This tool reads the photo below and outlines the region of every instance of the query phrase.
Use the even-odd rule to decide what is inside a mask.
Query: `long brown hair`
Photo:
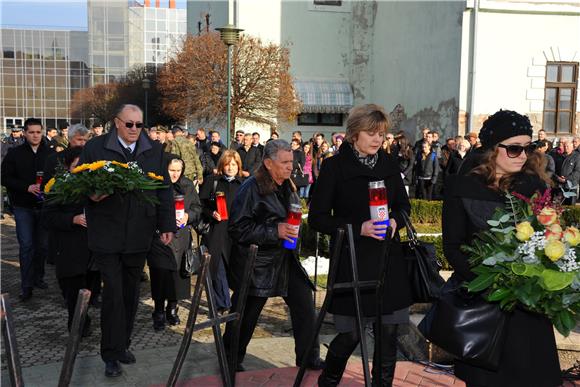
[[[484,152],[480,161],[480,165],[472,170],[470,173],[479,175],[483,177],[486,185],[491,188],[496,190],[503,191],[509,190],[513,185],[515,177],[518,173],[524,173],[530,175],[535,175],[545,182],[549,187],[552,183],[546,172],[546,168],[547,160],[543,155],[536,151],[528,155],[525,163],[520,172],[508,174],[501,177],[496,186],[496,161],[499,151],[499,147],[495,146]]]
[[[238,166],[238,171],[237,176],[240,177],[242,176],[242,161],[240,156],[238,152],[234,150],[225,150],[218,161],[218,164],[216,168],[218,172],[216,173],[219,175],[223,175],[224,173],[225,166],[229,164],[233,159]]]

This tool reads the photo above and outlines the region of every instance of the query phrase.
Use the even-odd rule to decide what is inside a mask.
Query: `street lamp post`
[[[150,88],[150,84],[151,82],[148,78],[144,78],[142,81],[142,88],[144,89],[145,97],[145,123],[145,127],[149,128],[148,123],[148,92]]]
[[[226,146],[229,146],[230,142],[231,120],[231,63],[233,46],[238,42],[240,33],[243,29],[236,28],[231,22],[224,27],[215,29],[220,32],[220,38],[227,46],[227,101],[226,124]]]

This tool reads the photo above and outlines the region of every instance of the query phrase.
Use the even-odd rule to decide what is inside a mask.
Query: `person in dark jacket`
[[[403,133],[396,136],[396,142],[397,146],[393,148],[397,149],[396,157],[398,162],[401,175],[408,196],[411,184],[412,185],[413,172],[414,154],[409,142],[408,138]]]
[[[154,238],[159,238],[165,246],[171,242],[175,228],[175,212],[170,187],[155,190],[143,192],[144,195],[155,196],[159,203],[155,205],[141,199],[135,193],[104,195],[91,195],[86,208],[89,248],[92,252],[103,281],[101,317],[101,356],[105,364],[105,376],[116,377],[122,374],[120,363],[130,364],[136,361],[135,356],[128,350],[139,298],[139,284],[147,253]],[[170,184],[166,166],[164,162],[162,145],[150,140],[143,130],[143,112],[137,105],[122,105],[114,119],[115,126],[109,133],[94,138],[87,143],[81,155],[81,163],[89,163],[101,160],[124,162],[134,162],[145,172],[163,176],[165,184]]]
[[[236,149],[232,149],[237,151],[241,159],[242,163],[242,177],[248,177],[254,173],[255,169],[259,166],[261,159],[260,152],[257,148],[252,146],[252,136],[249,132],[243,136],[243,143]],[[219,174],[219,167],[218,172]]]
[[[436,151],[432,149],[428,142],[423,142],[421,151],[416,160],[414,171],[414,178],[416,182],[416,198],[421,199],[432,200],[433,192],[433,188],[436,184],[439,172],[439,164]]]
[[[48,287],[44,280],[44,267],[48,247],[47,232],[42,226],[40,220],[42,200],[41,184],[37,184],[37,174],[43,172],[46,160],[51,152],[43,140],[43,128],[40,119],[30,118],[24,122],[24,136],[26,140],[23,144],[11,149],[7,154],[2,162],[1,169],[2,185],[6,187],[9,199],[12,206],[16,227],[16,233],[19,245],[19,257],[21,280],[21,292],[20,299],[25,302],[32,297],[33,286],[44,290]]]
[[[282,245],[283,241],[298,237],[298,231],[286,222],[290,204],[300,204],[295,187],[290,179],[293,158],[290,146],[285,140],[271,140],[265,145],[262,163],[254,175],[245,181],[238,191],[233,203],[228,230],[234,243],[230,260],[230,284],[233,289],[232,306],[236,308],[243,273],[250,245],[255,244],[259,246],[258,255],[255,263],[241,326],[238,356],[239,370],[243,360],[261,311],[269,297],[282,296],[290,310],[295,345],[296,365],[306,362],[306,366],[311,369],[320,369],[324,365],[319,356],[319,347],[317,341],[311,359],[303,359],[315,321],[315,313],[313,301],[313,285],[298,260],[296,250],[285,249]],[[232,332],[232,324],[227,324],[224,339],[228,350]]]
[[[10,136],[2,140],[1,151],[1,159],[3,160],[6,155],[10,149],[14,148],[21,145],[25,142],[25,138],[22,135],[23,129],[20,127],[12,127]]]
[[[505,192],[516,192],[529,197],[539,190],[543,192],[549,180],[542,167],[542,155],[533,151],[531,144],[532,128],[528,118],[515,112],[500,110],[485,121],[480,132],[483,153],[480,165],[466,175],[450,176],[443,204],[443,246],[445,255],[455,271],[449,281],[463,282],[474,279],[476,275],[471,271],[469,257],[460,249],[462,245],[472,243],[474,234],[488,228],[487,220],[491,219],[496,209],[505,205]],[[512,312],[506,314],[507,321],[505,339],[502,347],[499,367],[495,370],[481,368],[461,359],[455,360],[455,374],[470,386],[495,387],[545,387],[560,386],[562,382],[553,328],[548,318],[539,314],[527,312],[524,308],[515,308]]]
[[[91,256],[88,246],[87,227],[83,204],[58,204],[48,201],[42,208],[42,222],[45,228],[51,232],[51,242],[49,246],[50,253],[54,258],[55,262],[56,276],[64,296],[68,311],[67,327],[70,331],[78,297],[79,289],[89,289],[93,282],[92,277],[99,276],[91,262]],[[81,147],[71,147],[57,154],[64,155],[63,167],[71,171],[77,164],[82,150]],[[88,336],[91,319],[87,314],[83,331],[83,336]]]
[[[546,140],[538,140],[533,143],[536,147],[536,151],[540,152],[543,156],[546,162],[546,173],[551,179],[555,179],[555,162],[552,156],[548,154],[550,143]]]
[[[200,198],[203,204],[202,214],[206,222],[210,223],[210,228],[207,234],[203,236],[202,243],[207,247],[212,258],[210,264],[210,274],[212,278],[218,311],[223,312],[231,308],[231,302],[227,277],[232,245],[232,240],[228,231],[229,219],[222,219],[221,214],[217,211],[216,198],[216,193],[223,193],[226,203],[227,214],[231,214],[232,206],[235,195],[242,183],[242,162],[237,151],[226,150],[220,159],[217,166],[218,174],[210,177],[208,181],[200,191]]]
[[[386,226],[375,224],[371,217],[369,207],[369,183],[379,181],[385,182],[390,213],[390,224],[394,235],[397,225],[405,224],[401,216],[402,212],[410,213],[410,205],[396,159],[380,150],[383,136],[390,125],[389,117],[379,105],[370,104],[356,107],[352,109],[347,120],[346,140],[342,145],[340,154],[329,159],[324,163],[312,198],[308,220],[313,229],[334,237],[336,230],[352,224],[360,281],[373,281],[378,279],[379,262],[385,258],[380,255],[383,238],[379,235],[385,232]],[[375,355],[380,344],[381,358],[373,357],[373,385],[390,386],[393,380],[396,361],[396,349],[398,326],[409,322],[408,306],[412,303],[406,265],[397,236],[390,247],[390,267],[385,281],[382,323],[383,341],[375,345]],[[326,366],[318,380],[319,386],[335,386],[339,384],[348,360],[360,341],[356,329],[354,299],[351,292],[335,294],[329,309],[335,320],[335,327],[339,333],[330,344],[326,359]],[[342,246],[336,282],[348,282],[352,279],[347,243]],[[362,293],[362,307],[366,322],[370,323],[376,317],[376,297],[374,291]]]
[[[190,225],[199,223],[201,211],[201,204],[193,182],[184,176],[185,166],[184,161],[174,154],[166,154],[167,167],[174,199],[178,195],[182,195],[184,200],[184,210],[183,217],[176,219],[175,235],[172,241],[167,245],[163,244],[159,238],[154,238],[149,252],[147,256],[147,263],[150,269],[151,289],[152,298],[154,302],[154,311],[152,315],[154,331],[164,330],[166,322],[170,325],[178,325],[180,321],[178,314],[177,301],[190,298],[191,290],[190,276],[182,276],[180,272],[183,264],[182,260],[186,251],[191,245],[191,237]]]
[[[201,161],[203,169],[203,173],[204,179],[207,177],[217,173],[217,165],[222,153],[221,147],[219,143],[211,143],[210,147],[208,152],[204,153],[201,157]]]
[[[575,193],[575,196],[565,199],[564,204],[573,205],[577,203],[579,193],[580,177],[580,152],[577,152],[574,147],[572,138],[565,138],[560,141],[564,144],[564,160],[561,168],[560,175],[556,176],[557,181],[561,188],[566,191],[570,191],[572,187],[576,187],[571,190]]]
[[[457,149],[451,153],[445,172],[445,176],[453,175],[458,174],[465,158],[466,158],[469,152],[470,145],[468,141],[462,138],[456,144]]]

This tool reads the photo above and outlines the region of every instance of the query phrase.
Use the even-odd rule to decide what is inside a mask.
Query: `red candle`
[[[36,174],[36,184],[38,185],[42,185],[43,179],[43,172],[41,171],[37,171]]]
[[[300,204],[290,204],[290,208],[288,213],[286,222],[293,228],[297,231],[299,231],[301,221],[302,217],[302,208]],[[283,247],[290,250],[294,250],[297,246],[297,238],[292,238],[292,243],[284,239]]]
[[[370,216],[372,220],[375,220],[374,224],[383,224],[389,226],[388,204],[387,197],[387,191],[385,186],[384,181],[376,181],[372,182],[369,182],[369,204]],[[380,234],[383,238],[386,236],[386,232],[385,234]]]
[[[220,216],[222,221],[228,219],[228,213],[225,195],[223,192],[216,192],[216,202],[217,212],[218,212]]]
[[[174,198],[175,207],[176,219],[179,220],[183,219],[184,215],[185,215],[184,204],[184,196],[182,195],[176,195]],[[183,228],[183,225],[180,227]]]

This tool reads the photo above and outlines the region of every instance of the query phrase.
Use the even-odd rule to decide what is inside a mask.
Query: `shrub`
[[[442,201],[432,201],[416,199],[411,199],[411,220],[414,225],[417,224],[429,223],[430,224],[440,224],[442,217]]]

